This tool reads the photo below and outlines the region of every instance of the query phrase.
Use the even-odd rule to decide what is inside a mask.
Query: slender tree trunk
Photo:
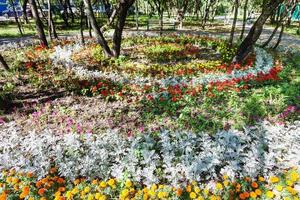
[[[15,7],[15,3],[14,5],[15,2],[10,0],[10,3],[12,6],[13,11],[14,15],[15,21],[17,24],[18,29],[20,34],[21,34],[22,37],[23,35],[23,34],[20,22],[19,23],[18,12],[17,14]]]
[[[211,3],[207,2],[206,5],[203,19],[202,23],[202,27],[204,30],[207,22],[207,20],[208,18],[210,5],[209,4]]]
[[[53,33],[52,28],[52,19],[51,21],[52,17],[51,0],[47,0],[48,8],[48,37],[49,41],[52,41],[52,31]]]
[[[139,10],[138,5],[139,7],[138,2],[138,0],[137,0],[135,4],[135,16],[136,26],[136,30],[139,30]]]
[[[237,62],[239,63],[243,61],[249,54],[253,49],[253,46],[259,38],[262,32],[263,28],[263,26],[272,13],[284,0],[269,0],[269,1],[265,6],[260,16],[254,24],[250,30],[247,36],[243,41],[238,49],[235,57],[232,62]]]
[[[71,18],[71,22],[74,23],[75,22],[75,18],[74,15],[70,1],[71,0],[66,0],[67,7],[68,7],[70,12]]]
[[[29,24],[29,21],[27,15],[27,6],[28,0],[23,0],[22,9],[23,15],[23,19],[25,23],[25,24]]]
[[[229,40],[229,44],[232,46],[234,38],[235,31],[236,27],[236,25],[238,14],[239,4],[239,0],[235,0],[234,16],[232,27],[230,36]]]
[[[284,18],[285,17],[281,17],[279,21],[279,14],[276,18],[277,23],[275,28],[272,33],[268,39],[262,46],[262,48],[264,48],[271,42],[278,30],[278,29],[282,23],[282,22]],[[275,11],[274,13],[276,13]]]
[[[59,0],[60,3],[63,8],[62,18],[66,27],[69,27],[68,16],[67,6],[66,2],[62,1],[64,0]]]
[[[92,27],[90,21],[90,20],[87,21],[88,23],[89,37],[92,38]]]
[[[35,22],[36,26],[36,30],[42,45],[49,47],[48,46],[48,42],[47,42],[43,27],[43,24],[39,16],[37,6],[35,0],[30,0],[31,8],[32,12]]]
[[[116,25],[113,37],[113,51],[114,57],[119,57],[120,53],[122,39],[122,35],[126,20],[128,10],[132,5],[134,2],[134,0],[132,0],[125,3],[121,3],[120,1],[120,8],[119,12],[117,25]]]
[[[47,21],[47,17],[43,11],[41,6],[39,0],[36,0],[38,9],[39,9],[44,20]]]
[[[247,16],[248,4],[249,0],[245,0],[245,3],[243,13],[243,23],[240,37],[241,41],[243,39],[246,25],[247,20]]]
[[[283,22],[281,25],[281,29],[277,42],[273,48],[274,49],[276,49],[279,45],[282,39],[282,37],[284,32],[284,28],[285,26]]]
[[[163,31],[163,11],[164,10],[160,11],[159,15],[160,19],[159,21],[160,27],[160,35],[162,35]]]
[[[93,30],[97,41],[101,46],[102,47],[104,52],[107,57],[112,57],[113,55],[107,43],[107,42],[104,37],[96,21],[96,19],[93,12],[91,2],[90,0],[84,0],[84,2],[86,9],[87,15],[89,19],[89,21]]]
[[[8,65],[1,54],[0,55],[0,63],[5,70],[9,70],[9,66]]]
[[[84,27],[83,29],[84,23],[83,24],[84,16],[84,5],[83,1],[81,1],[80,6],[80,28],[81,42],[83,44],[85,43],[84,38],[84,33],[83,31]]]

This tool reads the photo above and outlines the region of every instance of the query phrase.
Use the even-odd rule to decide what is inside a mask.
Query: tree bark
[[[101,31],[100,32],[100,27],[98,25],[96,21],[96,19],[93,12],[91,2],[90,0],[84,0],[84,2],[86,9],[87,15],[89,19],[90,24],[93,30],[97,41],[101,46],[102,47],[104,52],[107,57],[112,57],[113,55],[109,47],[107,42],[104,37]]]
[[[48,47],[48,43],[46,38],[43,26],[43,24],[39,16],[37,6],[35,0],[30,0],[31,8],[32,12],[35,22],[36,26],[36,30],[42,45],[46,46],[47,47]]]
[[[282,39],[282,37],[284,32],[284,28],[285,26],[283,22],[281,25],[281,29],[277,42],[273,48],[274,49],[276,49],[279,45]]]
[[[134,0],[130,0],[128,1],[123,1],[123,4],[121,0],[120,3],[120,7],[118,19],[117,25],[116,25],[113,37],[113,53],[114,57],[119,57],[120,53],[122,38],[122,33],[124,28],[127,15],[128,10],[132,5],[134,2]]]
[[[245,3],[243,13],[243,23],[241,32],[240,39],[242,40],[244,36],[245,28],[247,20],[247,16],[248,4],[249,0],[245,0]]]
[[[69,27],[68,16],[68,11],[66,2],[62,1],[64,0],[59,0],[60,3],[63,8],[62,18],[66,27]]]
[[[83,28],[84,29],[83,27],[85,25],[83,24],[84,16],[84,5],[83,1],[81,1],[80,6],[80,28],[81,42],[83,44],[85,43],[84,38]]]
[[[232,46],[234,38],[234,37],[236,26],[237,19],[238,15],[239,4],[239,0],[235,0],[234,16],[233,22],[231,30],[231,32],[229,40],[229,45]]]
[[[18,13],[16,11],[14,1],[10,0],[10,3],[12,7],[14,15],[15,21],[17,24],[18,29],[20,34],[21,34],[22,37],[23,35],[23,34],[20,22],[19,23]]]
[[[233,62],[237,62],[239,63],[243,61],[249,54],[253,49],[253,47],[256,42],[259,38],[261,34],[265,23],[272,13],[284,0],[269,0],[269,1],[265,6],[262,12],[262,13],[254,24],[251,28],[247,36],[243,41],[237,51],[236,55],[233,60]]]
[[[5,70],[9,70],[9,66],[8,65],[1,54],[0,55],[0,63]]]
[[[25,24],[29,24],[29,21],[27,15],[27,6],[28,0],[24,0],[22,5],[23,19],[25,23]]]
[[[48,8],[48,35],[49,41],[52,41],[52,31],[53,33],[52,28],[52,20],[51,22],[52,17],[51,0],[47,0]]]
[[[74,15],[70,1],[71,0],[66,0],[67,7],[68,7],[70,12],[71,18],[71,22],[74,23],[75,22],[75,18]]]

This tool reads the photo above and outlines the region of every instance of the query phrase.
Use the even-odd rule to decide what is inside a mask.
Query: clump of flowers
[[[173,199],[178,200],[209,199],[213,200],[230,199],[238,199],[242,200],[249,199],[297,199],[299,196],[300,175],[298,169],[291,169],[277,176],[273,176],[267,177],[259,176],[253,179],[249,177],[245,177],[236,179],[230,179],[225,173],[218,181],[213,180],[208,183],[193,181],[174,186],[162,183],[146,186],[140,182],[135,182],[127,178],[120,179],[110,178],[106,180],[83,178],[79,178],[71,180],[60,177],[57,173],[57,169],[52,167],[46,177],[37,180],[34,174],[30,172],[26,173],[18,172],[14,169],[8,170],[3,170],[0,179],[0,199],[3,200],[14,198],[23,199],[49,199],[60,200],[65,199],[69,200],[74,199],[86,199],[90,200],[95,199],[97,200],[116,199],[124,200],[129,199],[142,199],[146,200],[157,199]]]

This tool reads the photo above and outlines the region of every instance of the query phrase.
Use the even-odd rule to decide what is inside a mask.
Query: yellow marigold
[[[290,175],[290,177],[291,181],[295,182],[299,179],[299,175],[297,171],[292,171]]]
[[[66,194],[67,199],[71,199],[72,197],[72,192],[70,191],[69,190]]]
[[[283,190],[283,186],[282,185],[278,185],[275,187],[277,191],[281,192]]]
[[[163,199],[168,197],[168,193],[163,191],[159,191],[161,192],[158,192],[157,196],[159,199]]]
[[[189,196],[190,196],[191,199],[195,199],[197,196],[197,195],[195,192],[191,192]]]
[[[122,190],[120,195],[122,195],[120,196],[124,198],[127,197],[129,194],[129,190],[128,189],[123,189],[125,190]]]
[[[267,191],[266,193],[266,197],[270,199],[274,198],[274,193],[271,191]]]
[[[127,179],[125,183],[125,185],[128,189],[129,188],[133,185],[132,184],[131,180]]]
[[[96,200],[100,199],[101,195],[99,192],[95,194],[95,199],[98,199]]]
[[[259,189],[256,189],[255,192],[259,197],[262,193],[263,192]]]
[[[108,198],[104,195],[102,195],[99,200],[106,200]]]
[[[148,193],[151,197],[155,197],[156,193],[154,190],[150,190]]]
[[[103,188],[105,188],[107,185],[105,181],[101,181],[100,183],[100,187]]]
[[[224,174],[223,177],[224,180],[228,179],[228,175]]]
[[[204,200],[204,199],[201,195],[199,196],[198,196],[197,200]]]
[[[76,194],[79,193],[79,189],[77,187],[73,188],[74,189],[70,192],[74,195]]]
[[[224,180],[226,181],[223,181],[223,184],[226,188],[229,184],[229,181],[228,180]]]
[[[143,193],[146,194],[150,191],[149,190],[146,186],[144,189],[143,187]]]
[[[200,193],[201,190],[200,189],[197,185],[196,187],[195,185],[194,190],[197,194]]]
[[[289,186],[286,188],[289,193],[293,195],[297,195],[298,191],[297,193],[297,190],[296,190],[290,186]]]
[[[271,176],[270,179],[271,184],[272,183],[276,183],[279,182],[279,178],[276,176]]]
[[[256,193],[252,191],[251,193],[250,191],[250,197],[254,199],[258,196],[257,195]]]
[[[216,189],[218,190],[222,190],[223,189],[223,185],[222,184],[218,182],[216,185]]]
[[[151,187],[151,190],[155,191],[157,189],[157,185],[155,184],[154,183]]]
[[[192,185],[195,186],[197,185],[197,182],[196,181],[192,181]]]
[[[84,192],[87,193],[89,193],[91,190],[91,188],[87,186],[87,187],[84,188]]]
[[[207,196],[209,193],[209,191],[206,187],[203,191],[203,193]]]
[[[294,182],[290,180],[286,180],[286,184],[289,186],[293,186],[294,184]]]
[[[98,180],[94,179],[92,182],[93,185],[97,185],[98,184]]]
[[[88,196],[88,200],[93,200],[94,199],[94,195],[93,194],[89,194]]]
[[[44,197],[41,197],[40,200],[48,200]]]
[[[114,187],[115,185],[115,180],[113,179],[109,179],[107,183],[108,183],[109,186]]]
[[[260,182],[264,182],[265,181],[264,177],[260,176],[259,175],[258,179]]]

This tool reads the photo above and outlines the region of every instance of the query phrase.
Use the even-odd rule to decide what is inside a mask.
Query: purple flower
[[[82,132],[82,128],[80,124],[78,123],[76,126],[77,132],[80,133]]]

